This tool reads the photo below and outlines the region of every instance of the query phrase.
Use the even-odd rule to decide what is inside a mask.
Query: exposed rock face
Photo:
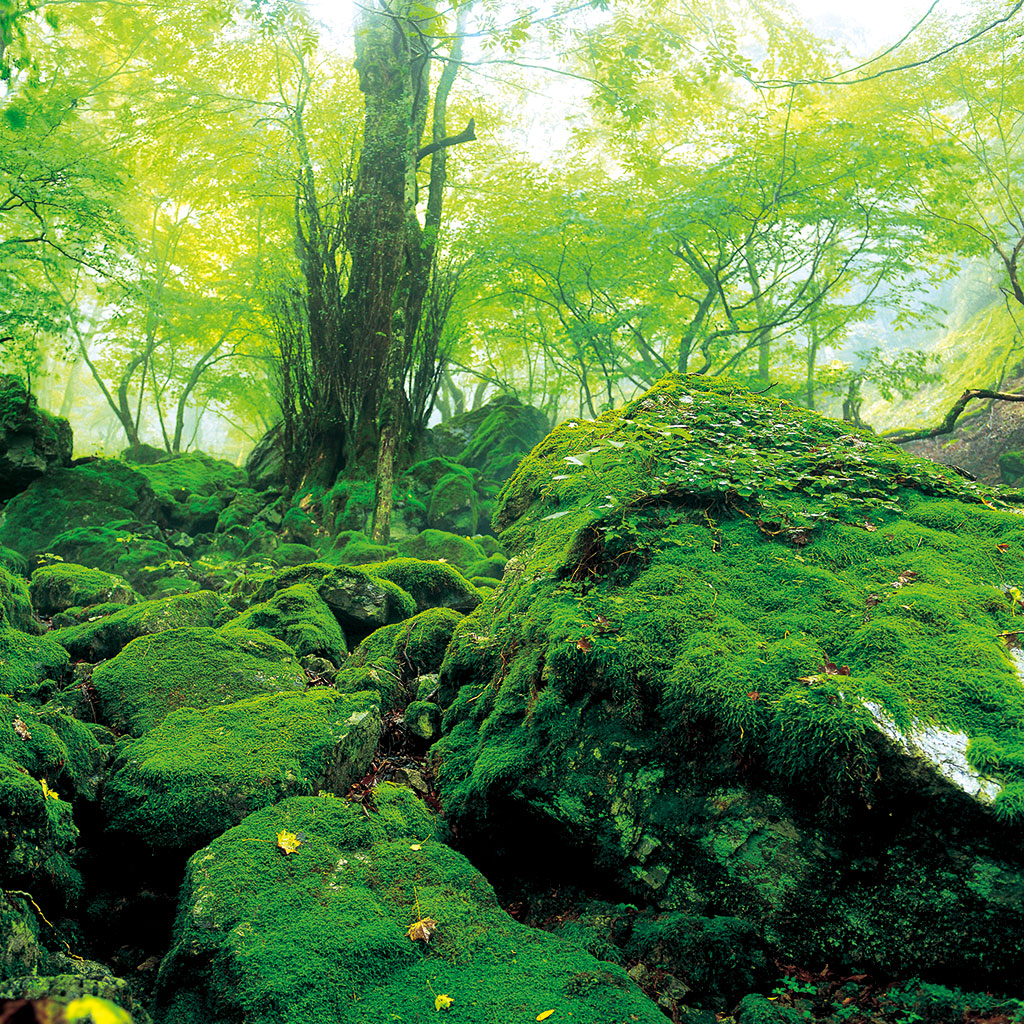
[[[67,420],[39,410],[34,396],[29,392],[20,378],[12,375],[0,375],[0,501],[8,499],[24,490],[30,483],[51,469],[69,464],[72,453],[72,430]]]
[[[593,887],[628,893],[656,925],[668,916],[733,919],[766,942],[768,955],[786,963],[814,957],[890,971],[977,972],[1009,981],[1024,969],[1024,859],[1019,852],[1024,813],[1024,689],[1003,639],[1020,621],[1018,581],[1024,577],[1024,519],[993,492],[865,434],[726,382],[673,376],[619,412],[560,426],[526,458],[501,494],[495,520],[512,555],[501,586],[458,626],[441,671],[438,702],[446,707],[443,739],[433,748],[447,813],[480,857],[522,858],[526,872],[552,878],[586,864]],[[727,987],[681,963],[664,967],[705,994]],[[548,841],[539,852],[524,837],[540,834]]]

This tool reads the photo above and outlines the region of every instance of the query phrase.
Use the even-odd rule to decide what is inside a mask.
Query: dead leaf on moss
[[[45,778],[41,780],[41,785],[45,799],[59,800],[59,794],[48,786]]]
[[[419,851],[422,849],[422,845],[417,843],[410,846],[410,850],[415,851]]]
[[[286,830],[281,830],[277,835],[277,847],[283,851],[285,855],[290,855],[296,852],[301,845],[301,841],[297,835]]]
[[[900,573],[896,581],[890,584],[895,589],[901,588],[917,580],[920,574],[917,571],[906,570]]]
[[[437,926],[437,922],[431,918],[427,917],[418,920],[412,923],[407,930],[407,934],[411,941],[415,941],[419,940],[427,943]]]
[[[871,532],[876,532],[877,528],[874,524],[867,520],[865,520],[860,524],[866,531]]]
[[[450,1009],[454,1002],[453,998],[445,994],[440,994],[435,997],[435,1010],[439,1011]]]
[[[26,724],[20,717],[16,716],[13,720],[12,725],[17,736],[23,741],[31,739],[31,733]]]
[[[537,1015],[536,1021],[540,1022],[545,1020],[553,1015],[555,1011],[553,1009],[547,1010]]]
[[[593,647],[593,641],[587,637],[583,637],[578,640],[576,644],[577,649],[584,653],[589,653]]]

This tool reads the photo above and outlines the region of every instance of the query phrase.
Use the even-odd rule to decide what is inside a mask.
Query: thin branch
[[[940,425],[929,430],[907,431],[909,432],[897,431],[885,434],[885,439],[901,445],[912,441],[926,439],[952,433],[957,421],[970,401],[976,399],[1015,402],[1024,402],[1024,394],[1010,393],[979,389],[970,389],[965,391],[950,409]]]

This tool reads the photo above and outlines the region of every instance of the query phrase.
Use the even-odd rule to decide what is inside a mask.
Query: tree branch
[[[420,148],[417,153],[417,164],[427,156],[442,149],[462,143],[476,140],[475,129],[475,118],[470,118],[466,128],[457,135],[446,137]]]
[[[885,439],[901,445],[916,440],[926,439],[952,433],[957,421],[971,400],[976,399],[1015,402],[1024,402],[1024,394],[1000,392],[982,389],[970,389],[965,391],[950,409],[940,425],[929,430],[886,432]]]

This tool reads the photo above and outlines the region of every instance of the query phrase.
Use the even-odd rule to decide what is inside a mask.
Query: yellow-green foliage
[[[199,708],[236,701],[247,697],[286,690],[302,690],[307,681],[290,647],[262,631],[241,629],[219,632],[211,627],[181,627],[134,639],[115,657],[97,667],[92,678],[104,721],[117,731],[137,736],[155,726],[171,711],[184,707]]]
[[[120,741],[104,790],[103,805],[111,827],[131,833],[153,846],[194,850],[252,812],[286,797],[336,788],[341,793],[364,774],[372,758],[381,729],[377,693],[340,694],[332,690],[318,689],[300,693],[273,693],[211,708],[183,708],[173,712],[141,739]]]
[[[465,858],[437,840],[432,818],[410,792],[385,784],[376,793],[377,812],[366,815],[356,806],[332,798],[293,798],[254,814],[190,859],[170,952],[160,968],[154,1014],[157,1024],[204,1024],[212,1020],[245,1020],[250,1024],[346,1024],[394,1020],[415,1024],[437,1021],[436,995],[452,997],[451,1018],[486,1024],[531,1021],[547,1010],[578,1024],[654,1024],[665,1019],[624,974],[548,934],[521,926],[498,908],[490,886]],[[437,922],[429,942],[411,941],[406,930],[421,917]],[[299,836],[299,848],[288,856],[275,846],[280,830]]]
[[[428,561],[412,558],[396,558],[370,567],[367,571],[378,578],[388,580],[396,584],[413,597],[420,612],[432,607],[448,607],[463,612],[471,611],[479,602],[479,596],[463,575],[446,562]]]
[[[231,623],[231,627],[263,630],[288,644],[299,657],[310,654],[327,658],[339,666],[347,654],[346,642],[342,631],[329,607],[320,599],[314,587],[308,584],[296,584],[278,591],[270,600],[254,605]]]
[[[158,633],[168,629],[189,626],[215,626],[230,617],[226,604],[218,595],[209,590],[151,600],[127,607],[105,616],[56,631],[53,635],[74,657],[92,662],[113,657],[132,640],[142,636]]]
[[[138,595],[126,580],[118,576],[71,563],[59,562],[37,568],[31,576],[30,595],[32,603],[40,615],[49,616],[76,606],[87,606],[103,603],[108,604],[131,605],[139,600]]]

